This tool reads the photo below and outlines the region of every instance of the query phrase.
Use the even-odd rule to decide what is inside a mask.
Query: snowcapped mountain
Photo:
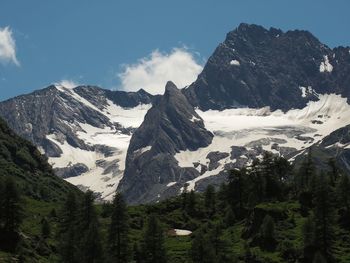
[[[350,48],[340,47],[331,49],[323,44],[309,32],[296,30],[285,32],[272,28],[268,30],[258,25],[241,24],[238,28],[227,34],[225,41],[219,45],[194,83],[181,91],[186,97],[182,103],[192,105],[196,115],[187,114],[187,119],[205,125],[200,127],[214,135],[211,141],[203,139],[205,146],[186,144],[185,149],[181,143],[187,135],[182,131],[196,128],[184,126],[185,116],[180,117],[180,121],[168,121],[169,110],[154,103],[152,110],[165,120],[155,127],[151,118],[146,118],[141,126],[133,135],[129,148],[134,149],[133,142],[151,137],[151,141],[156,139],[156,132],[160,129],[171,135],[166,138],[165,146],[161,152],[154,150],[152,144],[147,144],[148,150],[135,156],[128,150],[127,162],[132,168],[127,167],[118,189],[126,192],[128,201],[133,203],[156,201],[182,191],[185,187],[199,191],[204,190],[208,184],[219,185],[227,179],[227,170],[234,168],[238,168],[250,163],[256,158],[260,158],[265,150],[284,156],[292,161],[301,157],[307,148],[314,146],[323,152],[325,140],[330,136],[336,141],[333,145],[339,146],[336,136],[337,130],[349,124],[350,66]],[[177,100],[177,92],[167,93],[168,100]],[[322,156],[335,157],[334,152],[328,151]],[[347,163],[347,155],[342,155],[342,166]],[[168,157],[157,161],[158,157],[164,155]],[[175,154],[168,149],[175,149]]]
[[[292,161],[301,159],[310,146],[324,158],[334,158],[346,171],[350,171],[350,48],[340,47],[332,49],[323,44],[309,32],[296,30],[286,32],[272,28],[268,30],[258,25],[241,24],[238,28],[228,33],[224,42],[219,45],[194,83],[180,91],[172,82],[168,82],[164,96],[153,96],[142,90],[134,92],[111,91],[92,86],[80,86],[72,89],[59,85],[54,85],[27,95],[20,96],[0,103],[0,114],[17,133],[34,142],[49,159],[57,175],[76,185],[100,193],[102,199],[110,200],[116,189],[123,192],[129,203],[154,202],[179,193],[186,188],[201,191],[209,184],[219,185],[227,179],[227,170],[241,167],[260,157],[266,151],[281,155]]]
[[[0,111],[2,116],[16,132],[35,143],[42,152],[46,154],[57,175],[64,178],[69,182],[79,186],[83,189],[90,189],[101,194],[102,199],[111,199],[124,172],[126,154],[132,132],[142,123],[144,115],[150,107],[154,97],[142,90],[132,93],[104,90],[97,87],[82,86],[72,89],[57,84],[30,94],[21,96],[0,103]]]

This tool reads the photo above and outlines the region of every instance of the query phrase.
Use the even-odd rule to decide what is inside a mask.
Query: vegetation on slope
[[[53,176],[51,169],[43,158],[31,144],[17,137],[1,125],[1,147],[0,220],[1,235],[0,254],[0,262],[153,262],[290,262],[350,262],[350,181],[348,175],[342,174],[331,160],[328,165],[328,170],[318,171],[310,154],[298,168],[294,168],[284,159],[266,153],[262,160],[256,160],[252,165],[241,170],[230,171],[229,181],[218,189],[209,186],[203,194],[185,190],[181,195],[156,204],[133,206],[126,205],[121,194],[116,194],[113,203],[94,205],[94,196],[90,191],[81,196],[79,191]],[[191,236],[175,236],[173,229],[189,230],[193,232]]]

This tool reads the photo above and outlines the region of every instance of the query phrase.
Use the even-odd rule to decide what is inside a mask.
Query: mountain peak
[[[166,84],[165,89],[165,93],[173,91],[179,91],[179,90],[175,84],[171,81],[168,81]]]

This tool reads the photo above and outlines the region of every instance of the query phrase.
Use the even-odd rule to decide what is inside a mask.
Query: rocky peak
[[[183,91],[190,102],[195,106],[204,110],[211,109],[223,109],[246,106],[254,108],[269,106],[273,109],[288,110],[292,108],[303,108],[308,101],[317,99],[316,93],[339,93],[346,97],[350,96],[350,79],[346,77],[350,71],[350,63],[346,62],[344,58],[349,56],[344,51],[341,57],[336,58],[339,49],[332,50],[322,43],[308,31],[298,30],[284,32],[274,28],[266,29],[258,25],[241,24],[238,28],[228,33],[225,41],[218,46],[196,81]],[[314,91],[304,96],[302,92],[303,87]]]
[[[187,170],[177,166],[177,162],[174,157],[175,153],[181,150],[195,150],[199,148],[208,146],[211,142],[213,137],[212,133],[206,130],[204,126],[203,121],[182,93],[172,82],[168,82],[164,94],[147,113],[141,126],[134,132],[129,145],[126,161],[126,167],[124,176],[119,186],[119,190],[125,192],[129,202],[154,201],[156,191],[165,197],[164,191],[168,191],[167,184],[171,182],[177,184],[178,189],[180,185],[191,178],[198,176],[198,171],[194,169]]]

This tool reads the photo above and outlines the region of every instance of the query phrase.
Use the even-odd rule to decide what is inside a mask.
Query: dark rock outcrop
[[[204,110],[211,109],[224,109],[243,106],[256,107],[269,106],[273,109],[280,109],[285,110],[304,107],[307,101],[316,99],[316,93],[337,93],[350,98],[350,63],[349,48],[339,47],[332,50],[307,31],[298,30],[285,32],[274,28],[268,30],[258,25],[241,24],[238,28],[228,33],[224,42],[217,47],[214,53],[209,59],[202,72],[194,83],[184,90],[184,93],[192,104]],[[311,87],[313,91],[307,93],[303,98],[300,87]]]
[[[172,82],[168,82],[166,86],[165,94],[155,102],[153,107],[148,111],[142,124],[133,134],[128,150],[125,173],[118,190],[124,192],[128,202],[134,203],[154,201],[165,198],[164,194],[167,192],[167,184],[173,182],[177,182],[176,187],[180,188],[181,184],[198,176],[199,172],[193,168],[180,168],[173,155],[181,150],[195,150],[201,147],[208,146],[211,142],[213,135],[208,131],[204,127],[203,121],[181,92],[177,88]]]

